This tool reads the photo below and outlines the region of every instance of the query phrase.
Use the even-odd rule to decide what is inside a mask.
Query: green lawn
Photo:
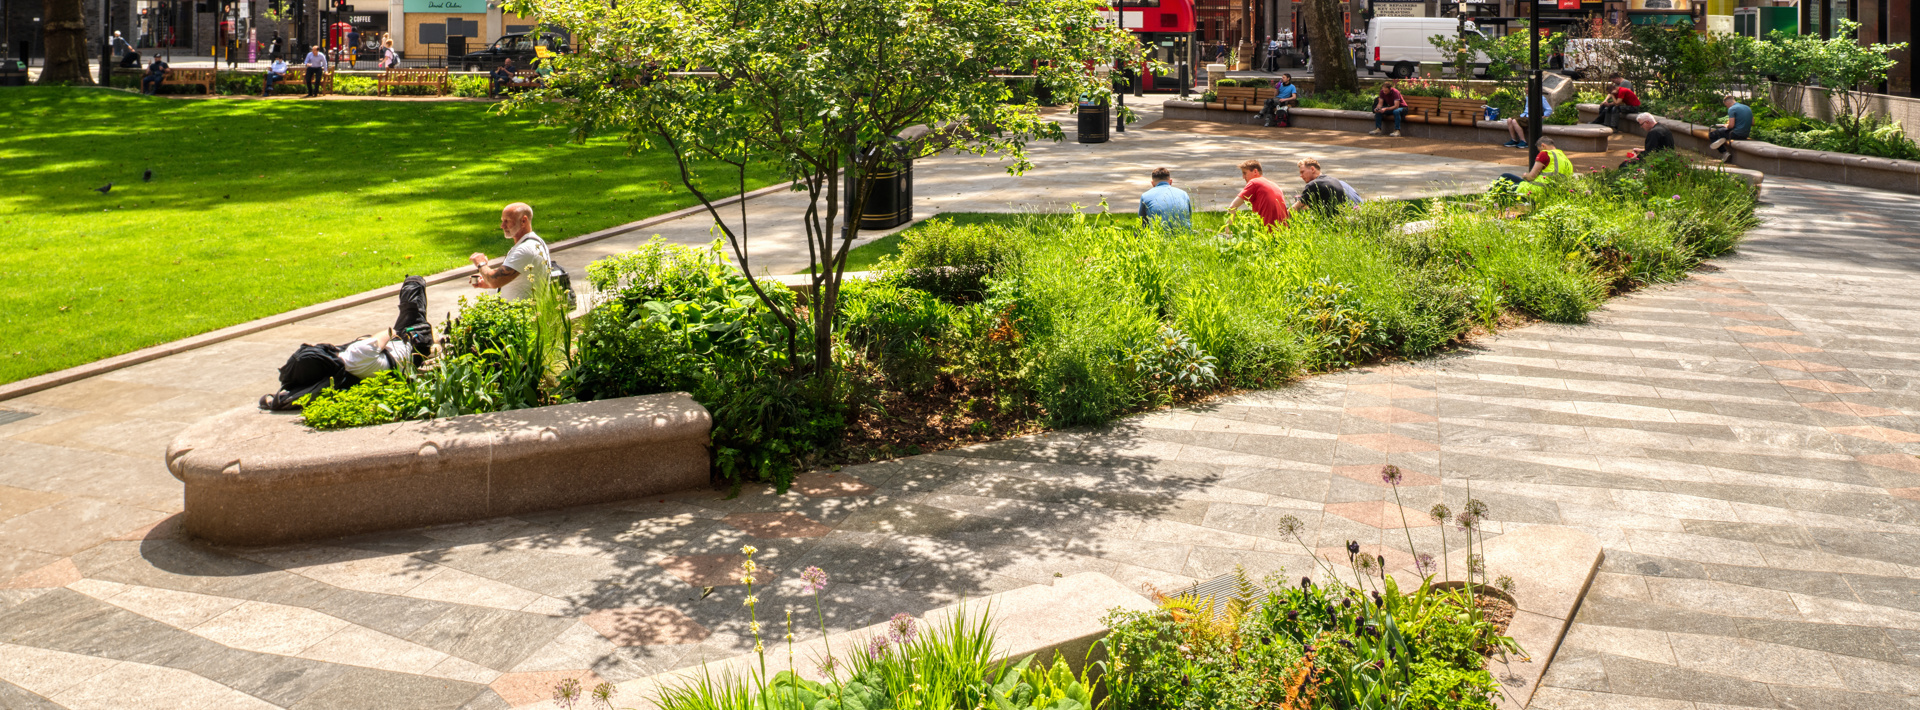
[[[500,207],[523,200],[535,207],[535,230],[553,242],[697,203],[678,183],[672,158],[658,151],[630,157],[616,140],[569,144],[563,131],[493,112],[491,104],[278,99],[273,101],[160,99],[107,90],[27,87],[4,90],[0,113],[0,250],[9,256],[0,270],[0,383],[10,382],[396,282],[409,274],[430,274],[461,265],[474,250],[498,257],[508,246],[497,228]],[[105,196],[92,190],[110,181],[114,188]],[[747,188],[771,184],[760,175]]]

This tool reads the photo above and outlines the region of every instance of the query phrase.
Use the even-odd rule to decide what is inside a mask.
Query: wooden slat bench
[[[1440,113],[1449,117],[1447,122],[1453,125],[1472,126],[1484,116],[1484,101],[1477,99],[1466,99],[1444,98],[1440,100]]]
[[[217,72],[215,69],[178,69],[168,68],[162,82],[162,86],[201,86],[206,94],[212,94]]]
[[[1266,99],[1273,97],[1277,92],[1273,88],[1239,87],[1220,87],[1215,90],[1216,101],[1221,109],[1227,110],[1257,112],[1263,109]]]
[[[385,70],[377,84],[376,93],[384,94],[388,88],[400,86],[423,86],[434,87],[438,95],[443,96],[449,93],[449,70],[445,68],[394,68]]]
[[[1439,116],[1440,99],[1436,97],[1424,96],[1405,96],[1404,98],[1408,106],[1408,111],[1404,118],[1407,123],[1446,123],[1445,118]],[[1431,120],[1437,117],[1441,120]]]
[[[544,87],[544,81],[537,71],[529,70],[517,70],[513,73],[516,80],[506,86],[507,90],[514,91]]]
[[[285,78],[276,83],[275,94],[295,91],[304,92],[306,88],[305,80],[307,68],[303,65],[289,65]],[[324,68],[321,73],[316,89],[321,94],[329,94],[333,93],[334,74],[332,69]],[[265,75],[261,75],[264,82]]]

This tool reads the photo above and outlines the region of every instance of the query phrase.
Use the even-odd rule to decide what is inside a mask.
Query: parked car
[[[1464,28],[1457,18],[1375,17],[1368,24],[1361,67],[1397,78],[1412,77],[1421,63],[1437,63],[1450,67],[1457,58],[1443,55],[1429,40],[1436,35],[1447,36],[1480,35],[1479,29],[1469,26]],[[1473,58],[1470,66],[1477,69],[1486,67],[1487,59],[1483,54]]]
[[[512,59],[516,69],[533,69],[538,52],[537,47],[544,47],[552,53],[566,53],[570,51],[567,35],[556,31],[541,31],[532,33],[520,33],[504,35],[486,48],[465,54],[453,61],[467,71],[489,71],[501,65],[505,60]]]

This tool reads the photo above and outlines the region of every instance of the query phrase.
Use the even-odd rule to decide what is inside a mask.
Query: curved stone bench
[[[1786,147],[1757,140],[1735,140],[1730,143],[1732,154],[1730,164],[1767,174],[1804,178],[1920,195],[1920,162]],[[1655,120],[1673,133],[1676,147],[1708,155],[1713,154],[1705,137],[1711,127],[1676,120],[1655,115]],[[1583,122],[1598,116],[1597,104],[1579,104]],[[1622,130],[1635,135],[1645,135],[1636,122],[1622,121]]]
[[[224,545],[262,545],[470,520],[646,496],[708,485],[710,414],[685,393],[669,393],[324,432],[307,429],[296,415],[268,413],[251,407],[232,410],[192,425],[176,437],[167,451],[167,468],[185,484],[185,527],[191,535]]]
[[[1402,128],[1402,136],[1498,145],[1511,139],[1503,121],[1476,121],[1473,126],[1406,121]],[[1291,111],[1292,127],[1365,133],[1373,130],[1373,114],[1369,112],[1326,109],[1298,108]],[[1578,124],[1570,126],[1543,125],[1543,135],[1554,137],[1557,147],[1566,152],[1606,152],[1613,131],[1603,126]],[[1163,118],[1171,120],[1195,120],[1234,124],[1259,125],[1261,119],[1253,112],[1212,109],[1200,101],[1168,100],[1163,105]],[[1275,137],[1284,137],[1286,129],[1275,128]]]

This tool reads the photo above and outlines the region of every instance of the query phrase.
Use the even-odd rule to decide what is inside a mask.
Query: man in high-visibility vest
[[[1552,137],[1540,137],[1539,142],[1540,150],[1532,167],[1524,176],[1506,173],[1501,176],[1502,180],[1513,183],[1517,192],[1524,196],[1531,196],[1540,190],[1544,183],[1563,178],[1571,178],[1575,173],[1574,167],[1570,159],[1561,151],[1556,148]]]

